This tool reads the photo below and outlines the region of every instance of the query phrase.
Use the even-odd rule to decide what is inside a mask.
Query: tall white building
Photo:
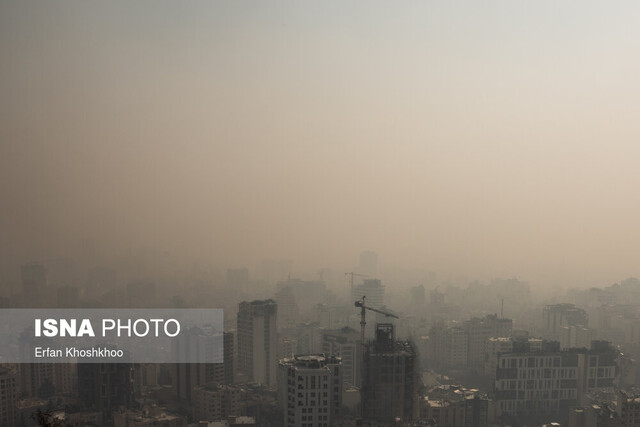
[[[276,386],[277,347],[278,341],[276,325],[277,311],[277,305],[272,299],[262,301],[240,302],[237,318],[238,373],[244,380],[270,386]]]
[[[340,358],[326,356],[322,354],[314,355],[298,355],[288,359],[281,360],[278,366],[278,398],[284,414],[284,427],[330,427],[338,416],[342,403],[342,366]]]

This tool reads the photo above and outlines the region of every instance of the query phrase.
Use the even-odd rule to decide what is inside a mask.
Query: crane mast
[[[361,308],[361,319],[360,323],[361,329],[361,344],[364,348],[365,344],[365,337],[366,315],[366,310],[368,310],[382,314],[388,317],[398,318],[399,317],[389,312],[388,312],[366,305],[366,296],[363,296],[361,300],[356,300],[354,306]]]

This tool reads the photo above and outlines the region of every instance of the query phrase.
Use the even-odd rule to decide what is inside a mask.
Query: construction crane
[[[355,297],[354,292],[354,276],[365,277],[370,277],[367,275],[361,274],[353,272],[349,272],[347,273],[343,273],[346,275],[350,275],[350,282],[351,298],[353,298]]]
[[[388,317],[392,317],[397,319],[399,317],[389,312],[374,308],[370,306],[367,306],[365,302],[366,296],[363,296],[361,300],[355,300],[355,307],[361,307],[361,319],[360,323],[361,327],[361,343],[364,348],[365,344],[365,336],[366,314],[366,310],[368,310],[382,314]]]

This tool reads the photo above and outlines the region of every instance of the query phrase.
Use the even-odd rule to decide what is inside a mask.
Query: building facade
[[[364,355],[363,362],[364,366],[362,392],[363,419],[377,422],[394,423],[398,418],[404,422],[417,420],[420,412],[418,394],[418,358],[413,344],[408,341],[395,340],[393,325],[389,324],[377,324],[376,339],[372,342],[368,343]]]
[[[514,352],[498,354],[495,385],[496,412],[497,416],[529,416],[552,415],[569,412],[569,408],[584,405],[586,394],[600,389],[612,387],[616,376],[616,350],[607,343],[595,342],[591,350],[581,349],[569,351],[560,351],[558,342],[545,342],[541,351],[532,351],[526,346],[514,346]]]
[[[324,331],[322,338],[322,350],[324,354],[340,357],[342,361],[342,368],[343,372],[342,377],[345,386],[354,386],[359,387],[361,384],[361,367],[362,346],[360,342],[360,333],[349,327],[345,327],[341,329]]]
[[[270,386],[276,386],[277,346],[278,340],[276,327],[277,305],[272,299],[262,301],[244,302],[240,303],[237,318],[237,342],[238,346],[237,361],[237,372],[242,375],[244,380]]]
[[[18,395],[17,390],[17,373],[5,367],[0,367],[0,427],[10,427],[17,425],[18,417],[17,399]]]
[[[278,367],[278,399],[283,411],[284,421],[283,425],[287,427],[331,427],[336,419],[340,414],[342,403],[342,364],[340,358],[334,357],[328,357],[322,354],[314,355],[297,355],[292,358],[280,360]]]

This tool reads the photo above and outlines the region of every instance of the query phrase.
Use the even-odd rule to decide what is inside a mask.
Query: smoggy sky
[[[533,281],[607,284],[640,273],[640,2],[516,1],[452,2],[249,2],[245,1],[133,2],[0,2],[0,254],[6,259],[24,260],[76,254],[82,240],[92,236],[109,255],[141,247],[159,248],[178,258],[224,266],[254,266],[263,258],[289,258],[302,268],[353,266],[361,250],[376,250],[382,266],[401,266],[484,276],[516,276]]]

